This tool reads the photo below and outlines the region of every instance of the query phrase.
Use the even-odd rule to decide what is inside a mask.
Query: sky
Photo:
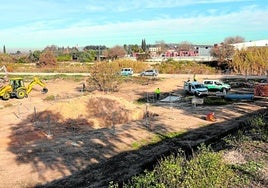
[[[268,39],[268,0],[159,0],[7,0],[0,0],[0,46],[5,46],[7,51],[18,50],[28,50],[43,49],[48,46],[55,45],[59,47],[81,47],[89,45],[104,45],[108,47],[112,47],[116,45],[133,44],[141,45],[141,41],[145,38],[146,44],[155,44],[160,42],[171,43],[181,43],[186,41],[193,44],[198,44],[211,45],[222,42],[226,37],[241,36],[247,41],[262,40]]]

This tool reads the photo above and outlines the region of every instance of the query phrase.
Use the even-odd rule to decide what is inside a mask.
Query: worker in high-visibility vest
[[[157,101],[158,99],[159,101],[160,95],[160,89],[158,87],[155,91]]]
[[[197,81],[196,74],[194,74],[193,79],[195,83]]]

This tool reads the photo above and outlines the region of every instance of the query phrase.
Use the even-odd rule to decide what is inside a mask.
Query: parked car
[[[158,76],[159,72],[158,74],[158,70],[152,69],[148,70],[147,70],[140,73],[140,76]]]
[[[122,68],[121,71],[120,75],[121,74],[123,76],[132,76],[133,74],[133,69],[131,68]]]
[[[200,97],[206,96],[208,95],[208,91],[207,87],[205,87],[202,83],[196,82],[185,82],[184,85],[184,89],[185,93],[194,95]]]
[[[209,91],[219,91],[224,92],[224,91],[226,92],[230,90],[231,88],[232,87],[228,84],[226,84],[218,80],[203,80],[203,84],[207,87]]]

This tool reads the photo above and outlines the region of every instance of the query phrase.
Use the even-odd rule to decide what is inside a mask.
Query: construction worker
[[[157,101],[158,99],[159,101],[160,95],[160,89],[158,87],[155,91]]]
[[[197,81],[196,74],[194,74],[193,79],[195,83]]]

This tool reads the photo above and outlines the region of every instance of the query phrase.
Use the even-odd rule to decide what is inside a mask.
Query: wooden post
[[[36,124],[37,114],[36,107],[34,105],[34,126]]]
[[[47,116],[48,132],[47,137],[47,138],[51,138],[52,136],[51,131],[51,127],[50,123],[51,123],[50,115]]]
[[[149,106],[150,105],[146,104],[145,117],[145,122],[146,128],[147,126],[150,130],[150,119]]]
[[[116,132],[115,127],[115,121],[114,123],[115,119],[115,112],[112,112],[112,134],[116,135],[114,134],[116,133],[115,130]]]

